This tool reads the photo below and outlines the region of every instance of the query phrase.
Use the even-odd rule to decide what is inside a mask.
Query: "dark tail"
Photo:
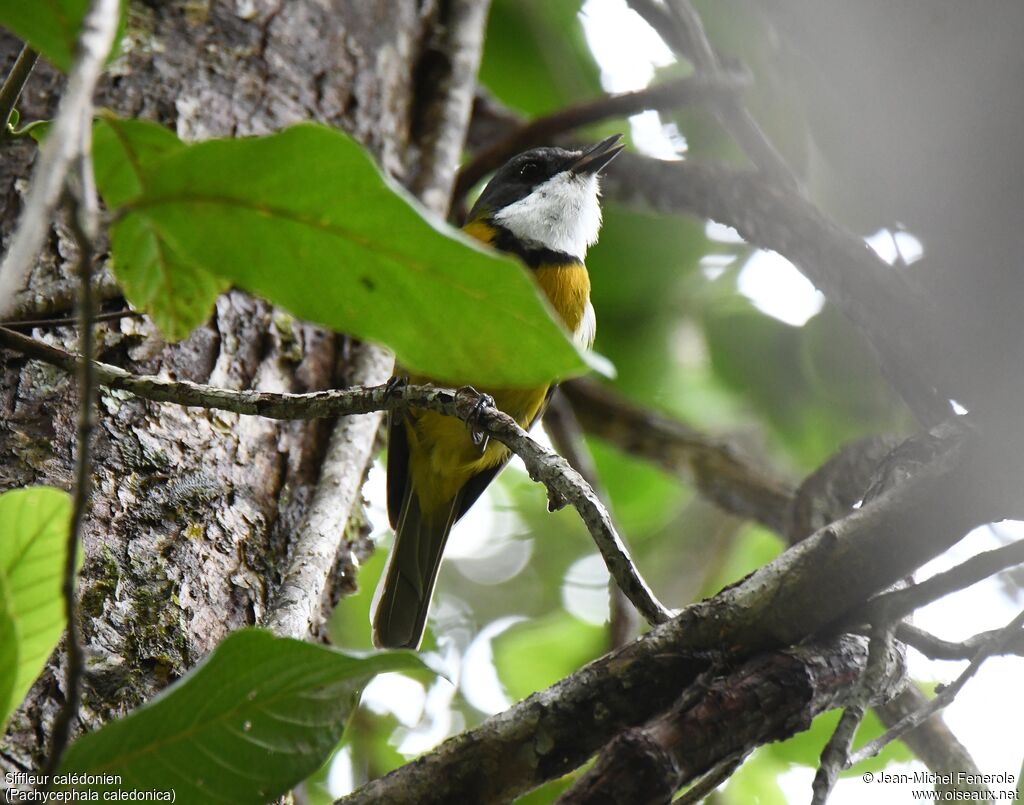
[[[376,596],[377,600],[373,620],[373,639],[376,647],[390,649],[406,648],[417,649],[420,643],[445,544],[459,508],[460,494],[449,504],[425,513],[421,511],[418,497],[411,489],[407,489],[396,531],[395,541]]]

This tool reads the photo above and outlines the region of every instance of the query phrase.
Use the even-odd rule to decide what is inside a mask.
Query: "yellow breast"
[[[536,280],[548,298],[554,309],[572,333],[577,333],[586,316],[591,286],[587,269],[582,262],[574,261],[569,263],[549,264],[541,264],[533,269]],[[499,232],[484,220],[477,220],[469,223],[464,227],[463,231],[478,240],[489,245],[493,243]]]

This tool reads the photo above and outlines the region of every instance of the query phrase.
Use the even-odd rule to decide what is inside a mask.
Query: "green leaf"
[[[62,585],[71,507],[69,496],[60,490],[47,487],[29,487],[0,494],[0,574],[3,578],[3,590],[0,596],[0,642],[6,645],[0,653],[0,725],[19,704],[41,671],[63,632],[65,625]]]
[[[93,146],[96,182],[107,204],[112,207],[119,206],[143,191],[144,172],[157,160],[184,148],[184,143],[168,128],[149,121],[134,119],[123,120],[109,112],[101,111],[93,129]]]
[[[11,695],[14,687],[18,666],[18,650],[20,641],[16,623],[13,616],[5,575],[0,572],[0,729],[2,729],[10,713],[17,704]]]
[[[150,221],[142,216],[131,216],[112,228],[111,235],[114,272],[128,300],[134,308],[146,311],[168,340],[180,340],[209,318],[217,296],[228,286],[227,282],[181,255],[160,236]],[[114,208],[144,191],[145,172],[154,162],[184,148],[184,144],[167,128],[150,122],[138,120],[121,120],[110,114],[104,114],[94,127],[94,157],[97,185],[107,205]]]
[[[27,41],[53,64],[66,73],[71,67],[82,22],[89,7],[89,0],[15,0],[0,4],[0,24],[21,38]],[[123,33],[124,17],[124,3],[121,3],[120,21],[112,52],[116,52],[117,45]]]
[[[124,238],[135,244],[144,225],[175,259],[221,276],[289,309],[294,315],[392,347],[405,368],[450,382],[525,387],[583,371],[584,364],[520,263],[499,256],[442,225],[426,221],[403,190],[385,181],[358,145],[339,132],[315,124],[302,124],[268,137],[233,140],[213,140],[186,147],[140,168],[141,193],[122,208],[123,216],[113,229],[114,261],[125,265],[140,252],[123,253]]]
[[[354,702],[356,690],[376,673],[423,668],[417,659],[409,653],[392,653],[358,658],[325,647],[283,638],[258,629],[246,629],[232,634],[200,665],[150,703],[92,733],[82,736],[69,748],[61,768],[61,774],[118,775],[116,784],[85,786],[93,791],[175,790],[177,801],[240,805],[272,801],[315,771],[335,748]]]

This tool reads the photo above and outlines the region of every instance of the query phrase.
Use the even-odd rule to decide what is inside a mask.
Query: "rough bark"
[[[80,724],[89,729],[144,700],[190,667],[231,630],[260,620],[274,591],[292,533],[303,518],[316,481],[330,422],[283,423],[219,412],[163,406],[104,390],[95,442],[94,496],[84,535],[85,563],[81,574],[82,628],[89,660]],[[401,180],[422,174],[416,117],[433,102],[431,82],[423,76],[444,4],[399,0],[387,4],[309,0],[193,3],[132,4],[125,52],[107,73],[97,101],[124,115],[159,120],[187,139],[265,133],[300,120],[315,119],[343,128],[367,146],[387,171]],[[211,320],[181,344],[164,344],[148,326],[133,319],[98,327],[100,357],[135,370],[236,388],[301,391],[348,383],[344,343],[237,291],[223,295]],[[8,352],[0,352],[0,490],[40,483],[69,487],[76,398],[68,376]],[[49,723],[62,700],[58,652],[0,742],[0,769],[38,769]],[[31,280],[31,293],[19,301],[21,311],[50,311],[67,305],[71,250],[59,227]],[[0,163],[0,230],[6,246],[16,221],[34,151],[27,143],[7,148]],[[41,63],[20,105],[25,119],[49,116],[60,92],[62,77]],[[0,70],[13,62],[18,43],[0,36]],[[73,345],[73,329],[36,330],[63,346]],[[349,529],[356,555],[367,549],[358,526]]]
[[[761,744],[784,739],[808,728],[816,716],[830,709],[846,705],[856,694],[857,683],[868,667],[868,640],[845,634],[827,643],[812,643],[758,656],[732,672],[693,685],[672,708],[643,726],[627,730],[607,745],[591,768],[559,800],[560,805],[612,805],[620,802],[643,803],[668,803],[677,790],[724,759],[748,753]],[[879,703],[891,699],[906,683],[903,652],[891,649],[885,657],[879,685],[872,690],[872,701]]]

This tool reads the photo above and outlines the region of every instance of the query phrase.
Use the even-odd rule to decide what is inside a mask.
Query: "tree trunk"
[[[280,576],[282,560],[314,490],[331,422],[283,423],[210,411],[152,404],[101,389],[93,462],[94,494],[84,533],[85,560],[80,581],[82,632],[89,662],[79,726],[88,730],[138,704],[182,674],[232,629],[262,621]],[[466,121],[463,113],[455,147],[437,149],[435,117],[446,110],[438,87],[457,66],[437,48],[458,0],[276,0],[211,0],[132,4],[123,53],[110,68],[97,100],[122,115],[158,120],[187,140],[266,133],[301,120],[315,119],[343,129],[367,146],[385,170],[442,208]],[[184,342],[167,345],[143,319],[98,325],[99,358],[133,370],[228,387],[299,392],[346,384],[353,343],[288,316],[239,291],[222,295],[212,319]],[[72,377],[0,350],[0,491],[30,484],[71,485],[77,399]],[[50,722],[63,700],[62,653],[58,651],[0,742],[0,770],[40,769]],[[59,226],[20,306],[26,315],[68,306],[73,249]],[[35,148],[21,142],[5,149],[0,165],[0,233],[10,241]],[[26,120],[52,114],[62,78],[40,62],[20,105]],[[370,549],[356,516],[335,579],[352,588],[351,558]],[[74,349],[74,328],[50,328],[33,333]],[[0,65],[10,66],[19,43],[1,35]],[[448,163],[434,168],[423,156],[430,147]],[[481,13],[486,3],[466,3]]]

